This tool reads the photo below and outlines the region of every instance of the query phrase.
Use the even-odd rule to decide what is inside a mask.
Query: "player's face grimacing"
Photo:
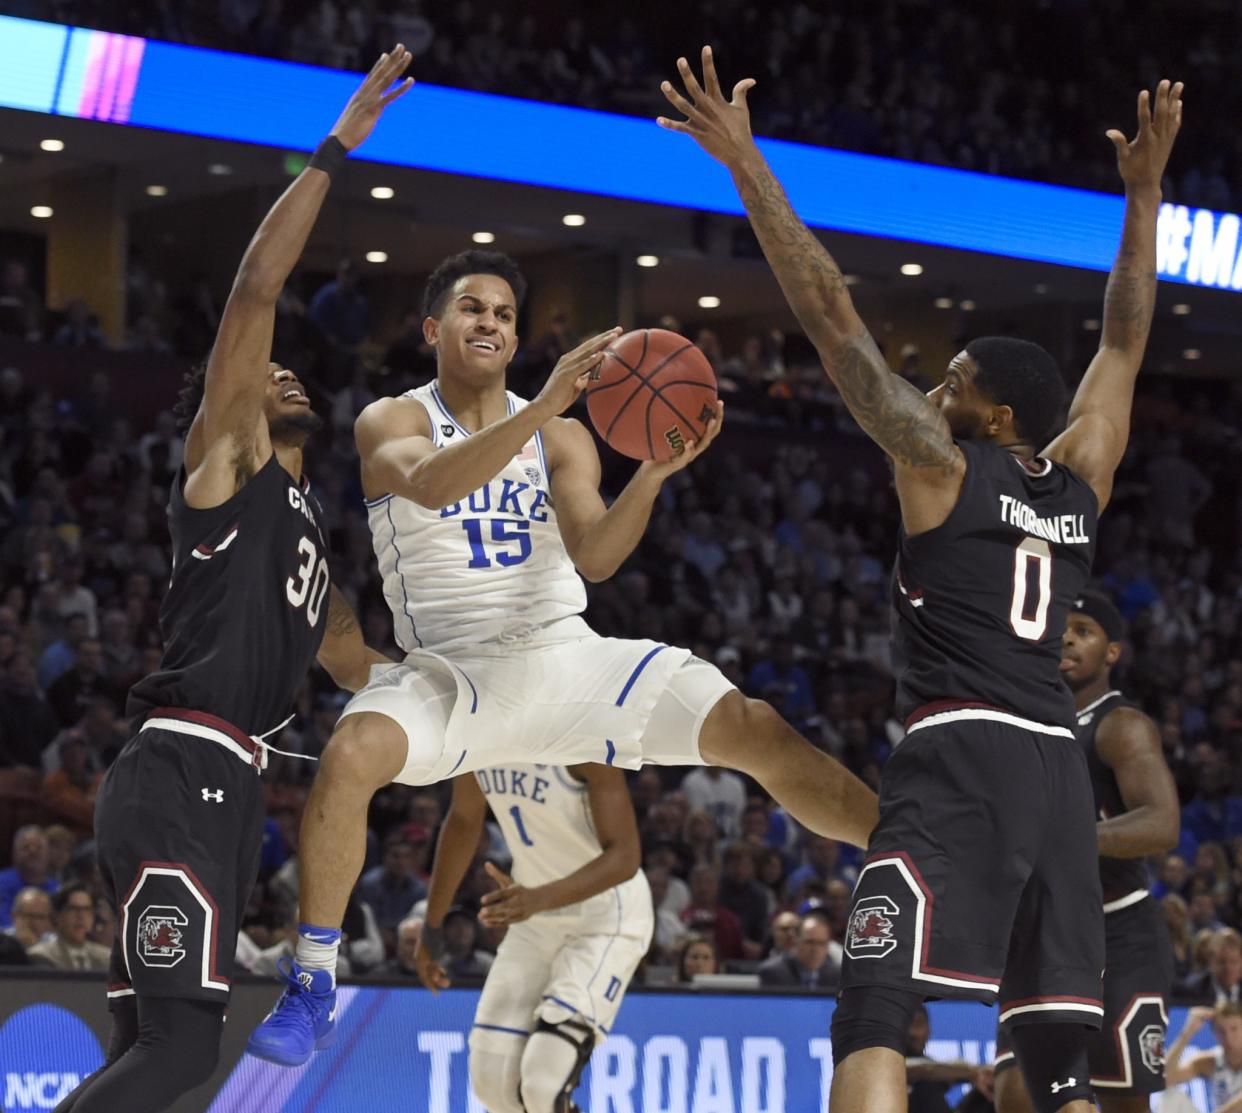
[[[989,436],[988,425],[996,405],[976,387],[974,380],[979,368],[965,351],[961,351],[950,362],[943,382],[926,395],[943,415],[954,437],[965,440],[983,439]]]
[[[1092,681],[1115,662],[1120,652],[1120,644],[1109,641],[1107,634],[1097,621],[1082,612],[1071,612],[1062,641],[1061,674],[1072,689],[1076,689]]]
[[[427,342],[436,348],[440,371],[463,376],[471,382],[481,384],[503,375],[517,347],[517,321],[516,298],[508,282],[494,274],[462,275],[445,295],[439,318],[428,318],[423,327]]]
[[[311,410],[310,403],[304,388],[293,372],[272,361],[269,365],[269,381],[264,401],[264,411],[268,424],[270,437],[275,441],[299,445],[322,426],[322,420]]]

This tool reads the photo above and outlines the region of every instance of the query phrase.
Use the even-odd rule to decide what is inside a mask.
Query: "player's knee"
[[[525,1113],[564,1113],[570,1096],[578,1084],[594,1045],[594,1032],[583,1023],[574,1020],[555,1025],[542,1021],[527,1042],[521,1062],[521,1097]]]
[[[904,1056],[908,1043],[909,1027],[922,1000],[918,994],[905,990],[882,986],[855,986],[841,991],[831,1024],[831,1038],[834,1064],[839,1065],[854,1052],[875,1048],[888,1048]]]
[[[719,700],[705,720],[700,737],[700,751],[705,761],[749,772],[779,757],[779,753],[770,748],[772,741],[782,739],[789,729],[774,708],[765,701],[746,697],[736,690],[728,693]]]
[[[505,1057],[488,1054],[480,1054],[471,1050],[469,1071],[471,1088],[478,1101],[491,1113],[524,1113],[520,1092],[519,1067],[517,1063],[510,1064]]]
[[[1005,1069],[998,1069],[995,1074],[994,1105],[997,1113],[1033,1113],[1032,1107],[1021,1072],[1016,1063],[1011,1061]]]
[[[361,787],[373,790],[389,783],[400,771],[405,762],[406,740],[403,731],[396,723],[385,716],[372,713],[359,713],[340,720],[321,758],[320,774],[334,784]]]

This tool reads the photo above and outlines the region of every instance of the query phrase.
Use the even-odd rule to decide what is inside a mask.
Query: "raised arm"
[[[440,964],[445,950],[443,927],[445,917],[472,862],[483,830],[488,807],[486,799],[472,773],[455,777],[452,786],[452,800],[438,837],[427,902],[425,921],[416,956],[416,967],[423,983],[434,992],[449,985],[449,980]]]
[[[377,62],[305,169],[280,197],[258,228],[241,261],[206,368],[203,400],[187,439],[185,455],[187,474],[186,496],[191,505],[202,508],[218,505],[231,497],[271,452],[263,411],[264,396],[270,380],[269,361],[277,298],[302,252],[328,191],[332,170],[369,135],[384,108],[410,88],[411,79],[390,88],[409,63],[410,54],[400,44]]]
[[[677,62],[686,91],[684,96],[667,81],[661,87],[669,102],[687,117],[683,122],[660,117],[659,125],[691,136],[711,155],[728,168],[764,254],[803,330],[816,348],[825,369],[861,428],[892,458],[898,469],[916,472],[922,484],[946,488],[956,500],[965,464],[942,415],[922,393],[891,371],[855,309],[842,272],[821,242],[800,220],[751,135],[746,97],[755,80],[746,78],[735,85],[731,99],[724,99],[709,46],[702,48],[703,82],[701,86],[685,58]]]
[[[510,878],[489,862],[485,868],[501,888],[484,896],[480,919],[487,926],[500,926],[521,922],[538,913],[557,909],[589,899],[632,878],[641,866],[641,851],[636,819],[624,774],[617,768],[598,765],[572,766],[572,772],[586,782],[591,818],[602,849],[600,854],[566,877],[532,889],[514,884]]]
[[[584,342],[559,360],[540,394],[526,407],[456,443],[437,449],[432,439],[430,421],[422,404],[407,398],[383,398],[363,409],[355,425],[355,437],[361,460],[364,493],[369,500],[393,493],[430,509],[440,509],[462,500],[493,479],[538,430],[575,401],[607,347],[621,332],[616,327]]]
[[[1118,708],[1107,715],[1098,732],[1096,746],[1098,756],[1114,772],[1126,810],[1123,814],[1100,821],[1097,828],[1100,855],[1113,858],[1138,858],[1170,850],[1177,844],[1180,830],[1180,811],[1177,790],[1163,754],[1159,733],[1151,719],[1136,709]]]
[[[1215,1055],[1211,1052],[1199,1052],[1183,1060],[1190,1041],[1199,1030],[1213,1019],[1213,1009],[1206,1007],[1193,1007],[1188,1012],[1182,1029],[1167,1051],[1165,1069],[1165,1084],[1170,1087],[1189,1081],[1196,1077],[1205,1077],[1211,1074],[1215,1065]]]
[[[1115,148],[1126,197],[1121,243],[1106,286],[1100,346],[1078,388],[1070,408],[1067,428],[1042,454],[1067,465],[1094,489],[1101,511],[1111,497],[1113,478],[1127,447],[1135,382],[1143,360],[1154,309],[1156,290],[1156,228],[1161,199],[1161,182],[1182,118],[1181,83],[1160,82],[1153,99],[1145,89],[1138,96],[1138,134],[1131,143],[1116,129],[1107,133]]]

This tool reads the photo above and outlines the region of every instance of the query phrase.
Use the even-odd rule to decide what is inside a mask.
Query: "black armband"
[[[331,177],[342,167],[349,153],[334,135],[328,135],[319,145],[308,161],[308,166],[324,171]]]
[[[433,928],[430,924],[424,923],[421,934],[421,941],[429,956],[432,960],[438,963],[446,952],[445,934],[443,926]]]

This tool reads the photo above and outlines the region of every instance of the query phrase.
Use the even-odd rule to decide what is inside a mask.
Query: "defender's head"
[[[949,364],[944,382],[929,393],[929,398],[940,409],[954,436],[961,439],[994,440],[1003,445],[1028,444],[1039,452],[1061,428],[1067,389],[1054,359],[1040,346],[1028,341],[1004,337],[983,337],[971,341]]]
[[[504,374],[518,347],[517,319],[528,285],[515,261],[501,252],[469,250],[445,259],[429,277],[423,294],[424,338],[436,350],[439,373],[462,378],[475,385],[483,385]]]
[[[1081,594],[1070,613],[1062,642],[1061,674],[1072,690],[1076,691],[1107,675],[1121,654],[1125,627],[1124,620],[1113,602],[1101,592],[1089,590]]]
[[[275,362],[268,362],[268,377],[263,402],[263,413],[268,424],[269,436],[273,444],[301,448],[312,433],[322,428],[323,420],[312,410],[304,388],[294,372]],[[204,396],[207,365],[206,360],[186,374],[174,413],[180,431],[184,434],[188,432],[201,406]]]

